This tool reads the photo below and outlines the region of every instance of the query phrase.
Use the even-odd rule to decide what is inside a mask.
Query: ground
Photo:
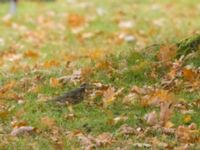
[[[199,60],[200,54],[198,49],[192,56],[181,58],[176,56],[176,43],[199,32],[200,26],[200,6],[197,0],[190,1],[180,0],[161,0],[156,2],[143,0],[128,0],[118,1],[114,0],[104,1],[97,0],[89,1],[59,0],[55,2],[37,2],[21,1],[16,14],[12,16],[6,15],[9,7],[8,3],[0,3],[0,114],[0,149],[10,150],[15,149],[77,149],[94,147],[98,149],[147,149],[170,149],[177,148],[200,149],[200,140],[199,136],[200,118],[199,103],[200,93]],[[60,106],[45,102],[50,99],[65,92],[78,87],[83,81],[99,87],[87,93],[82,103],[72,106]],[[19,133],[20,127],[33,127],[30,132],[25,129],[25,134]]]

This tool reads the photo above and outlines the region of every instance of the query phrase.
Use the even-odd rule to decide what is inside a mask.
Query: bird
[[[84,98],[86,91],[87,87],[88,89],[88,85],[89,84],[85,83],[81,85],[80,86],[80,87],[67,92],[60,96],[56,97],[49,101],[51,102],[55,102],[60,105],[73,104],[77,104],[81,102]]]

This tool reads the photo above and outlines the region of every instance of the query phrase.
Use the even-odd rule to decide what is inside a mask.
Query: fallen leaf
[[[46,61],[43,65],[45,68],[56,67],[60,66],[60,63],[58,61],[54,60],[48,60],[50,61]]]
[[[95,147],[94,141],[95,143],[94,139],[95,138],[89,135],[85,135],[82,133],[80,133],[76,135],[80,141],[81,145],[83,146],[85,150],[93,150],[91,149]]]
[[[14,128],[10,134],[13,136],[18,136],[22,135],[26,133],[30,133],[34,131],[36,129],[34,127],[30,126],[22,126],[18,128]]]
[[[82,16],[78,14],[69,14],[67,21],[69,26],[75,28],[73,27],[78,27],[82,26],[86,23],[86,19]]]
[[[159,51],[157,56],[159,60],[160,61],[164,63],[165,64],[167,64],[169,60],[170,62],[176,55],[176,47],[172,46],[163,46],[159,49],[161,50]]]
[[[167,126],[167,124],[171,117],[173,108],[171,103],[169,103],[163,102],[165,103],[161,103],[160,108],[160,120],[162,125]]]
[[[111,145],[109,144],[113,143],[114,140],[112,135],[109,133],[103,133],[99,135],[98,135],[96,139],[95,140],[97,146],[102,146]]]
[[[116,99],[115,94],[115,89],[110,87],[111,88],[109,88],[104,92],[103,99],[103,103],[104,107],[106,107],[112,104],[115,100]]]
[[[52,78],[54,77],[50,78],[50,86],[53,87],[58,87],[59,85],[59,80],[56,78]]]
[[[195,71],[193,69],[189,68],[184,68],[183,71],[183,77],[188,81],[194,81],[196,79],[197,75]]]
[[[118,25],[119,25],[120,28],[125,29],[129,29],[133,28],[134,24],[135,23],[131,20],[122,20],[124,21],[120,21]]]
[[[156,125],[158,122],[158,116],[156,112],[157,111],[152,111],[154,112],[151,112],[145,115],[145,119],[147,122],[147,124],[152,125]]]
[[[123,122],[127,120],[129,118],[126,116],[120,116],[116,117],[110,120],[109,121],[108,123],[112,125],[114,125],[120,122]]]
[[[44,116],[46,117],[43,117],[40,119],[40,123],[46,127],[51,128],[54,126],[55,126],[55,120],[51,118],[48,117],[48,116]]]
[[[38,58],[39,57],[39,53],[35,51],[31,50],[29,50],[24,53],[24,57],[34,58]]]
[[[199,130],[198,130],[195,128],[190,128],[190,126],[186,127],[186,126],[181,125],[179,126],[178,127],[175,134],[178,139],[183,142],[194,142],[198,141],[198,139],[200,136]]]
[[[153,145],[146,143],[134,143],[133,146],[139,148],[149,148]]]
[[[136,134],[136,130],[132,127],[126,124],[125,124],[121,126],[118,130],[119,133],[123,135],[131,135]]]
[[[192,120],[192,119],[191,115],[185,115],[183,119],[184,123],[186,123],[186,124],[191,122]]]

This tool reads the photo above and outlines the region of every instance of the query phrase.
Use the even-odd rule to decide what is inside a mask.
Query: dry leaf
[[[151,146],[151,144],[145,143],[134,143],[133,146],[139,148],[150,148]]]
[[[81,133],[77,134],[78,139],[79,139],[81,144],[84,148],[86,150],[92,150],[95,146],[94,141],[94,137],[93,137],[89,135],[88,136],[83,134],[84,133]]]
[[[158,106],[162,103],[166,103],[170,102],[169,103],[174,101],[174,94],[169,92],[170,91],[166,90],[159,89],[155,91],[151,94],[150,93],[150,97],[148,101],[149,104],[152,105]]]
[[[169,103],[163,102],[165,103],[161,103],[160,108],[160,118],[161,124],[165,126],[168,121],[170,120],[172,113],[173,108],[171,103]]]
[[[126,20],[128,21],[122,20],[124,21],[120,21],[118,25],[119,25],[120,28],[125,29],[129,29],[133,28],[134,24],[135,23],[131,20]]]
[[[103,103],[104,107],[106,107],[112,104],[115,100],[116,99],[115,94],[115,89],[110,87],[111,88],[109,88],[104,92],[103,99]]]
[[[10,134],[13,136],[19,136],[26,133],[29,133],[35,130],[35,128],[31,126],[22,126],[18,128],[14,128]]]
[[[194,81],[196,79],[197,75],[195,71],[193,69],[189,68],[184,68],[183,71],[183,77],[188,81]]]
[[[166,64],[167,62],[173,59],[176,55],[176,47],[172,46],[165,46],[161,47],[157,57],[158,57],[159,61],[160,61]]]
[[[181,125],[177,128],[176,132],[176,136],[180,141],[185,142],[194,142],[198,141],[198,139],[200,136],[199,130],[197,130],[194,126],[194,128],[190,126],[186,127]]]
[[[55,126],[55,120],[51,118],[50,118],[47,116],[43,117],[39,120],[42,121],[40,123],[45,126],[49,128],[52,128],[52,126]]]
[[[113,136],[109,133],[103,133],[99,135],[98,136],[95,140],[97,146],[104,146],[112,144],[114,139],[113,140]]]
[[[45,68],[56,67],[60,66],[60,63],[58,61],[54,60],[48,60],[50,61],[46,61],[43,65]]]
[[[73,27],[78,27],[82,26],[86,23],[86,19],[82,16],[81,16],[78,14],[71,14],[68,16],[68,20],[67,21],[69,26],[75,28]]]
[[[183,119],[184,123],[189,123],[193,120],[192,119],[191,115],[185,115]]]
[[[35,51],[31,50],[29,50],[24,53],[24,57],[34,58],[38,58],[39,57],[39,53]]]
[[[157,111],[154,111],[145,115],[145,119],[147,122],[147,124],[152,125],[156,125],[158,122],[158,116],[156,112]]]
[[[130,126],[126,124],[125,124],[121,126],[118,130],[119,133],[123,135],[131,135],[136,134],[136,130]]]
[[[129,118],[126,116],[119,116],[114,118],[110,120],[109,119],[109,124],[114,125],[120,122],[123,122],[127,120]]]
[[[52,78],[54,77],[50,78],[50,86],[53,87],[58,87],[59,85],[59,80],[56,78]]]

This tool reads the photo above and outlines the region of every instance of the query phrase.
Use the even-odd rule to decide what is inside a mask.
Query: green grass
[[[60,107],[50,104],[38,102],[38,95],[41,94],[52,97],[62,93],[75,87],[71,82],[62,87],[51,87],[48,80],[52,77],[58,77],[71,74],[76,69],[89,67],[94,69],[93,75],[88,77],[90,81],[99,81],[105,84],[109,84],[117,88],[125,87],[123,95],[126,95],[133,85],[143,86],[159,83],[166,70],[162,68],[158,71],[158,78],[155,79],[150,77],[157,50],[149,51],[143,48],[152,44],[173,43],[185,38],[200,29],[199,7],[197,7],[198,1],[196,0],[191,1],[179,0],[175,2],[171,0],[161,0],[157,2],[144,0],[128,0],[120,1],[112,0],[106,1],[94,0],[85,2],[91,4],[86,8],[82,8],[74,4],[68,4],[61,0],[57,2],[41,3],[24,1],[20,2],[17,14],[7,23],[2,19],[6,14],[9,7],[7,3],[0,4],[0,38],[4,38],[5,44],[0,46],[0,57],[6,65],[0,66],[0,87],[11,80],[21,83],[23,78],[30,79],[25,87],[16,86],[13,91],[24,96],[25,104],[19,104],[14,100],[4,99],[0,99],[7,107],[8,115],[4,118],[0,118],[0,141],[5,141],[0,143],[0,150],[24,149],[45,150],[45,149],[52,150],[57,148],[56,142],[51,139],[52,131],[41,123],[41,118],[47,116],[55,121],[56,126],[60,129],[59,138],[62,139],[64,149],[81,148],[77,139],[68,139],[65,134],[66,131],[75,131],[80,130],[84,132],[95,136],[105,132],[109,132],[115,135],[119,127],[123,124],[128,124],[134,127],[142,126],[147,127],[142,121],[143,116],[147,113],[155,109],[151,107],[142,107],[138,103],[130,106],[126,106],[121,102],[124,97],[119,97],[115,103],[106,109],[104,109],[97,104],[89,105],[86,97],[85,101],[73,107],[76,117],[72,120],[65,117],[69,112],[68,107]],[[75,13],[84,16],[89,16],[93,15],[96,17],[84,30],[84,32],[100,32],[100,34],[86,40],[82,43],[78,40],[77,36],[71,32],[67,25],[66,13]],[[131,43],[125,42],[118,44],[112,39],[117,38],[115,34],[123,31],[117,26],[116,19],[133,19],[135,23],[135,27],[127,32],[135,35],[137,40]],[[18,138],[10,137],[9,134],[12,129],[11,123],[14,119],[26,121],[30,125],[37,128],[38,132],[30,136],[26,135]],[[97,49],[111,53],[102,60],[112,63],[111,64],[115,71],[111,71],[107,68],[95,69],[95,66],[101,61],[82,57]],[[11,53],[23,55],[28,50],[33,50],[39,52],[39,57],[35,59],[23,57],[19,62],[3,60],[3,53]],[[122,136],[117,139],[120,141],[101,149],[114,149],[123,145],[126,140],[130,139],[134,142],[149,142],[138,138],[135,136]],[[182,91],[176,93],[177,97],[181,98],[190,103],[200,98],[199,92],[194,92],[190,93]],[[177,109],[173,116],[172,121],[176,127],[183,124],[183,116]],[[109,120],[121,115],[126,115],[130,119],[113,125],[109,124]],[[60,67],[55,67],[45,68],[40,66],[47,60],[55,60],[60,63]],[[195,107],[191,122],[195,122],[199,129],[200,120],[198,116],[200,115],[199,109]],[[174,137],[164,137],[159,133],[153,133],[149,136],[156,136],[168,143],[176,139]],[[198,54],[193,60],[188,60],[185,64],[192,64],[198,67],[200,66]],[[66,67],[67,61],[63,55],[70,56],[75,55],[80,57],[71,60],[71,66]],[[37,92],[30,92],[26,91],[35,83],[41,89]],[[33,34],[34,38],[32,41],[27,39],[24,27]],[[101,16],[96,15],[96,8],[99,7],[105,9],[105,14]],[[49,27],[38,23],[41,18],[54,25]],[[153,24],[153,20],[159,22],[160,19],[165,21],[160,27]],[[18,67],[14,73],[10,71],[12,67]],[[36,76],[41,76],[41,80],[35,80]],[[13,22],[17,27],[12,27]],[[59,28],[61,24],[64,28]],[[38,69],[38,72],[32,72]],[[128,147],[133,149],[136,147]],[[96,101],[101,101],[101,98]],[[3,131],[1,134],[1,127]]]

